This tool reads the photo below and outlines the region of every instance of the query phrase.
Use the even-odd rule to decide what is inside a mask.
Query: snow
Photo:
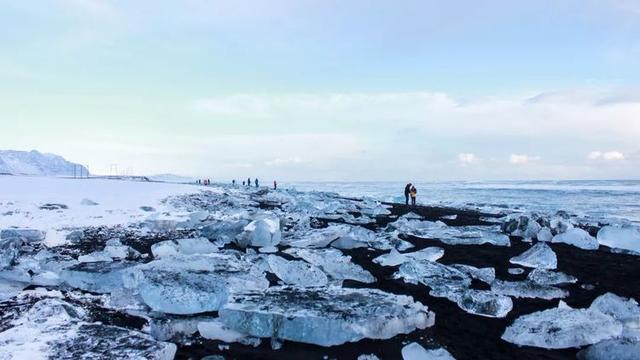
[[[599,246],[598,240],[585,231],[579,228],[570,228],[565,232],[554,236],[551,243],[564,243],[575,246],[582,249],[591,250],[597,250]]]
[[[124,225],[145,220],[150,214],[142,210],[140,206],[153,206],[159,214],[173,210],[171,206],[161,203],[162,200],[170,196],[200,192],[202,188],[190,185],[156,183],[100,179],[75,179],[11,176],[0,176],[0,215],[0,229],[19,228],[32,228],[37,225],[36,230],[46,232],[45,244],[58,245],[65,243],[62,239],[70,229],[87,226],[114,225]],[[53,203],[66,204],[68,209],[54,211],[39,209],[43,203]],[[100,204],[93,206],[81,206],[81,201],[87,197]],[[213,188],[206,191],[219,191]]]
[[[431,349],[428,350],[414,342],[403,347],[401,351],[402,357],[403,360],[456,360],[448,351],[443,348]]]
[[[553,250],[543,242],[539,242],[520,255],[510,259],[511,263],[527,267],[549,269],[555,269],[557,266],[557,257]]]
[[[239,332],[262,338],[272,338],[328,346],[358,341],[365,338],[380,339],[387,339],[399,334],[406,334],[418,329],[422,329],[434,325],[434,315],[423,305],[406,296],[389,294],[375,289],[351,289],[334,287],[317,289],[304,289],[292,287],[272,287],[263,292],[248,292],[232,294],[219,313],[221,321],[228,327]]]
[[[640,229],[638,226],[630,225],[624,226],[606,226],[600,229],[597,235],[597,240],[600,244],[608,246],[612,248],[616,248],[630,250],[640,254]]]

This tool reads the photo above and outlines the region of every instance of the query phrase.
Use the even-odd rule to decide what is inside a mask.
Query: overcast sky
[[[635,0],[441,1],[309,0],[157,1],[44,0],[40,1],[0,0],[0,149],[37,150],[58,154],[89,166],[93,173],[108,173],[112,164],[137,174],[170,173],[211,177],[220,180],[253,177],[269,180],[387,180],[586,179],[640,178],[640,2]]]

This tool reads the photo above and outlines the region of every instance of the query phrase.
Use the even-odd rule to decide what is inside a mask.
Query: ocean
[[[508,209],[519,211],[529,211],[547,214],[551,214],[561,210],[580,216],[588,217],[594,219],[627,220],[640,225],[640,180],[567,180],[565,181],[476,181],[424,182],[414,183],[418,191],[418,203],[426,205],[439,205],[459,207],[471,207],[493,212]],[[281,185],[303,191],[324,191],[335,192],[345,196],[362,197],[370,197],[381,201],[404,202],[403,192],[405,183],[395,182],[298,182]]]

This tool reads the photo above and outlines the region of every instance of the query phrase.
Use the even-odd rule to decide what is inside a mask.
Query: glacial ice
[[[365,228],[358,226],[351,226],[350,230],[335,241],[331,243],[331,246],[336,248],[343,249],[352,249],[356,248],[369,247],[370,244],[376,241],[376,236],[375,232]]]
[[[463,272],[469,276],[473,278],[481,281],[487,284],[492,284],[495,280],[496,276],[495,273],[495,269],[491,267],[487,268],[477,268],[469,265],[461,264],[454,264],[450,266]]]
[[[472,226],[450,227],[440,221],[432,222],[409,219],[401,217],[397,220],[389,224],[388,229],[396,230],[402,233],[422,238],[436,239],[448,245],[473,245],[490,244],[498,246],[510,246],[510,241],[508,236],[500,233],[495,229],[485,226]]]
[[[327,227],[322,229],[317,229],[295,234],[294,237],[284,239],[283,244],[293,247],[306,248],[319,248],[328,246],[329,244],[347,234],[351,230],[351,226],[342,224],[331,224]]]
[[[274,246],[279,244],[282,236],[280,228],[280,220],[276,217],[265,217],[265,218],[252,221],[251,223],[244,227],[244,231],[236,237],[236,243],[241,247],[255,246],[256,247],[265,247]]]
[[[540,285],[558,285],[574,283],[578,281],[575,277],[561,272],[552,271],[538,268],[533,270],[528,274],[527,278],[534,283]]]
[[[8,267],[12,264],[18,255],[21,242],[19,239],[10,238],[8,239],[0,239],[0,269]]]
[[[605,340],[580,351],[577,355],[578,360],[608,360],[612,359],[619,360],[640,360],[640,340],[628,338],[619,338],[615,339]]]
[[[83,309],[60,299],[47,298],[37,302],[11,323],[11,327],[0,333],[0,359],[46,359],[50,358],[61,359],[75,359],[79,358],[93,360],[104,359],[106,353],[110,358],[129,359],[143,359],[166,360],[173,359],[176,351],[176,345],[157,341],[147,334],[114,326],[103,325],[99,323],[89,323],[86,318],[87,314]]]
[[[543,227],[538,233],[536,237],[538,241],[543,242],[551,242],[553,237],[553,235],[550,229],[546,227]]]
[[[434,262],[444,256],[444,249],[437,247],[428,247],[417,251],[405,253],[400,253],[393,248],[389,253],[381,255],[374,259],[373,262],[383,266],[398,266],[405,262],[410,261],[423,260],[430,261],[434,261]]]
[[[183,255],[206,254],[218,252],[219,248],[209,241],[207,238],[202,237],[200,238],[187,238],[183,239],[162,241],[151,246],[151,250],[154,258],[159,258],[169,256],[174,256],[179,254]]]
[[[511,263],[527,267],[549,269],[555,269],[557,266],[557,258],[555,253],[545,242],[539,242],[523,253],[510,259]]]
[[[249,224],[249,220],[243,220],[231,221],[221,221],[212,223],[205,226],[200,230],[200,234],[204,237],[216,242],[216,244],[224,245],[232,242],[237,236],[243,232],[245,227]]]
[[[407,345],[402,348],[401,353],[403,360],[456,360],[447,350],[443,348],[431,349],[428,350],[414,342]]]
[[[289,287],[273,287],[263,292],[248,292],[232,294],[219,313],[221,321],[228,327],[239,332],[262,338],[271,338],[328,346],[358,341],[364,338],[384,339],[432,326],[435,321],[434,315],[423,305],[406,296],[389,294],[375,289],[322,288],[304,289]]]
[[[627,328],[640,330],[640,307],[636,301],[637,300],[624,298],[611,293],[607,293],[600,296],[593,301],[590,308],[601,312],[612,317],[623,324]]]
[[[416,261],[406,262],[402,264],[394,276],[396,278],[402,278],[405,282],[414,283],[421,283],[431,288],[431,296],[448,297],[447,294],[454,290],[467,289],[471,283],[471,278],[461,271],[453,267],[434,262],[422,260],[423,261]]]
[[[72,287],[91,292],[102,293],[109,293],[112,291],[123,287],[123,275],[126,270],[138,264],[134,262],[123,261],[121,262],[87,262],[78,264],[67,268],[61,271],[60,278],[62,281]]]
[[[549,349],[558,349],[578,347],[594,344],[601,341],[617,337],[622,334],[622,325],[612,317],[592,309],[573,309],[564,304],[557,308],[541,311],[519,317],[504,332],[502,339],[517,345],[539,347]]]
[[[291,248],[284,251],[286,253],[301,258],[309,263],[318,267],[328,275],[331,279],[338,280],[353,280],[365,283],[372,283],[376,281],[375,277],[360,266],[352,262],[350,256],[343,255],[341,251],[337,249],[303,249]]]
[[[579,228],[569,228],[566,232],[555,235],[552,240],[552,243],[564,243],[575,246],[582,249],[591,250],[597,250],[599,247],[598,240],[585,231]]]
[[[268,282],[262,272],[253,270],[251,264],[243,259],[237,253],[214,253],[216,254],[168,257],[137,266],[127,273],[125,280],[125,287],[137,291],[144,302],[153,310],[171,314],[193,314],[211,311],[217,311],[226,300],[229,293],[236,290],[262,290],[268,288]]]
[[[35,243],[40,242],[45,239],[46,233],[42,231],[34,229],[6,229],[0,231],[0,239],[14,239],[19,240],[25,243]]]
[[[516,281],[514,282],[508,281],[497,280],[492,283],[491,287],[492,293],[519,298],[538,298],[548,300],[564,298],[569,295],[568,291],[551,286],[536,284],[530,281]]]
[[[229,343],[239,342],[245,345],[249,345],[258,346],[262,342],[258,339],[251,337],[246,334],[230,329],[217,318],[199,322],[197,325],[197,329],[202,337],[213,340],[217,340]]]
[[[511,297],[496,294],[486,290],[480,290],[468,289],[460,294],[456,301],[457,305],[462,309],[468,313],[474,314],[487,317],[503,318],[513,309],[513,303]]]
[[[325,273],[316,266],[310,264],[304,261],[296,260],[292,260],[290,261],[275,255],[269,255],[267,259],[271,271],[281,280],[286,284],[291,285],[295,285],[303,287],[309,287],[326,286],[328,283],[328,279]]]
[[[617,248],[630,250],[640,254],[640,228],[632,225],[628,225],[626,226],[605,226],[600,229],[597,234],[597,240],[600,244],[608,246],[612,248]]]

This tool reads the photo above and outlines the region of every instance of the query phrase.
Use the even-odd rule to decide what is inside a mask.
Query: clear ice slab
[[[545,242],[538,242],[523,253],[510,259],[510,263],[532,268],[553,269],[557,268],[557,258],[555,253]]]
[[[375,289],[351,289],[335,287],[319,289],[305,289],[290,287],[273,287],[263,292],[248,292],[232,294],[219,313],[221,321],[228,327],[239,332],[262,338],[269,338],[329,346],[339,345],[348,342],[355,342],[365,338],[380,339],[387,339],[399,334],[404,334],[434,325],[435,315],[428,311],[427,307],[407,296],[389,294]]]

